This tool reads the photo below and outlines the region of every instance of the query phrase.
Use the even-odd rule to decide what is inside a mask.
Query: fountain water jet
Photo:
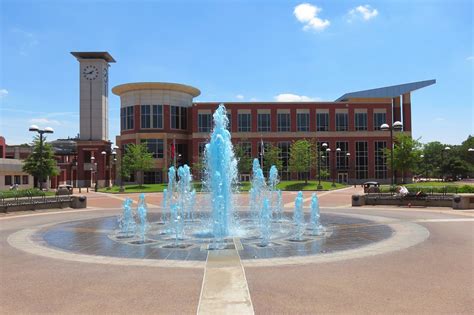
[[[320,235],[322,231],[323,227],[320,223],[320,218],[319,201],[317,196],[315,192],[312,195],[311,204],[311,208],[310,225],[311,235]]]
[[[299,191],[295,200],[294,218],[293,216],[295,227],[295,234],[293,240],[300,241],[304,240],[303,239],[304,229],[304,223],[303,202],[303,195],[301,191]]]
[[[145,194],[141,193],[139,197],[139,199],[137,209],[137,213],[139,221],[138,228],[139,235],[141,242],[145,242],[145,236],[148,228],[147,213],[147,207],[145,199]]]
[[[221,104],[213,114],[214,126],[211,135],[210,141],[205,148],[205,157],[207,177],[205,183],[210,193],[212,206],[213,235],[215,240],[220,241],[225,237],[229,236],[232,222],[233,204],[233,188],[237,183],[237,161],[234,155],[233,147],[231,141],[231,135],[227,128],[229,123],[224,105]]]

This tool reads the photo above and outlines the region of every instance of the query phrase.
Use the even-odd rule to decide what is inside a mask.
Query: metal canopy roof
[[[397,85],[384,87],[373,89],[353,92],[347,93],[337,99],[336,98],[336,102],[346,101],[351,98],[393,98],[409,92],[435,84],[437,80],[433,79],[432,80],[420,81],[416,82]]]

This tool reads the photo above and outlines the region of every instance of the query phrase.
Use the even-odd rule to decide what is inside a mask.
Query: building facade
[[[122,152],[129,143],[145,143],[155,159],[155,169],[144,174],[144,183],[154,183],[166,180],[166,168],[174,164],[187,164],[191,166],[199,161],[212,128],[212,114],[219,104],[224,103],[227,110],[233,143],[242,145],[250,157],[261,158],[262,148],[270,144],[280,147],[283,168],[280,172],[281,178],[285,180],[300,178],[307,175],[288,172],[288,163],[291,143],[296,140],[305,139],[314,142],[320,149],[325,142],[331,151],[321,151],[321,165],[330,174],[330,178],[340,182],[361,183],[370,180],[375,180],[383,183],[390,182],[391,173],[387,166],[383,151],[391,146],[390,132],[380,130],[380,126],[385,123],[392,125],[396,120],[403,123],[403,132],[410,135],[412,131],[411,112],[411,92],[435,83],[435,80],[424,81],[349,93],[343,95],[334,102],[193,102],[193,98],[201,94],[198,89],[181,84],[167,83],[130,83],[113,87],[112,92],[121,97],[121,134],[115,139]],[[317,170],[313,169],[309,175],[313,179],[317,177]]]

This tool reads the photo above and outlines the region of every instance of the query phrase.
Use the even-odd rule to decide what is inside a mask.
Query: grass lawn
[[[308,181],[308,184],[305,184],[304,181],[283,181],[278,184],[277,188],[283,191],[297,191],[301,190],[308,191],[317,190],[318,181]],[[137,185],[125,185],[125,193],[133,193],[162,192],[167,186],[167,184],[144,184],[141,188]],[[336,183],[336,187],[332,187],[332,182],[322,181],[323,190],[330,190],[343,188],[348,186],[347,185]],[[239,186],[239,190],[244,192],[249,190],[251,186],[250,182],[241,182]],[[117,193],[119,192],[119,186],[114,186],[109,189],[104,189],[106,188],[99,189],[100,192]],[[202,184],[199,182],[194,183],[194,187],[198,192],[202,190]]]

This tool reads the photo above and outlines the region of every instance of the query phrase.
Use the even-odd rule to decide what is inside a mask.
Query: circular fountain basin
[[[160,260],[205,261],[209,250],[214,250],[211,232],[201,220],[196,220],[186,223],[185,236],[177,240],[168,226],[159,222],[160,214],[156,213],[149,213],[150,226],[145,241],[116,232],[118,225],[116,216],[63,223],[41,229],[34,236],[34,240],[39,240],[42,244],[52,248],[84,255],[92,255],[125,258]],[[272,220],[271,227],[271,238],[268,245],[263,246],[258,226],[253,223],[247,212],[239,212],[240,224],[239,230],[233,232],[233,237],[225,238],[217,248],[237,250],[242,260],[253,260],[316,255],[354,249],[387,239],[392,235],[393,231],[391,227],[365,219],[335,214],[321,214],[321,220],[324,230],[313,231],[308,225],[301,239],[295,239],[294,234],[295,228],[290,214],[285,214],[286,218],[278,222]],[[309,215],[305,215],[305,222],[309,221]]]

